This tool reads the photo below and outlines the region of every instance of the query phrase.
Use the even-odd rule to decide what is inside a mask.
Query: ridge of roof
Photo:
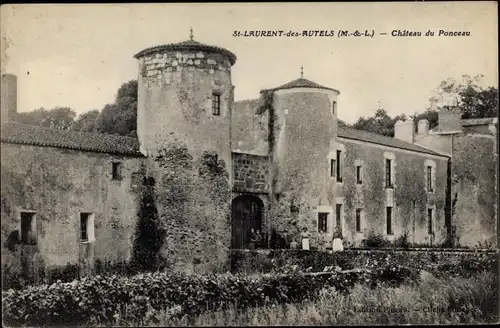
[[[192,40],[188,40],[180,42],[154,46],[146,48],[139,52],[133,56],[137,59],[143,56],[154,53],[164,50],[189,50],[200,51],[215,52],[225,54],[229,59],[231,66],[235,64],[237,58],[235,54],[228,50],[224,48],[219,47],[205,44]]]
[[[62,148],[86,151],[144,157],[139,150],[139,143],[138,138],[99,133],[82,132],[63,130],[27,125],[15,122],[5,122],[0,128],[1,138],[1,142],[6,143]]]
[[[323,86],[317,83],[307,79],[303,78],[299,78],[297,79],[292,81],[284,84],[275,88],[262,90],[261,93],[265,91],[274,91],[287,89],[298,88],[312,88],[328,90],[335,91],[339,94],[339,91],[335,89]]]
[[[6,122],[1,127],[1,142],[8,143],[52,147],[95,152],[126,155],[145,157],[139,150],[139,143],[138,138],[99,133],[81,132],[62,130],[26,125],[14,122]],[[355,140],[408,150],[423,153],[446,157],[447,156],[420,146],[397,139],[381,135],[371,132],[344,127],[339,127],[338,132],[338,137]]]
[[[372,132],[345,127],[339,127],[337,135],[342,138],[350,139],[372,143],[406,150],[429,154],[444,157],[449,157],[449,156],[442,154],[420,146],[410,143],[394,138],[382,135]]]

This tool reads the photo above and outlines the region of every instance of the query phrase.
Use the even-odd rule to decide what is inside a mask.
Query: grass
[[[229,310],[203,314],[194,318],[184,317],[179,319],[171,316],[168,312],[152,313],[141,322],[123,323],[129,326],[255,326],[298,325],[379,325],[414,324],[440,324],[489,323],[498,322],[498,282],[495,274],[486,272],[470,278],[457,277],[448,279],[438,279],[428,275],[419,285],[406,285],[398,287],[378,287],[374,289],[357,284],[348,295],[339,294],[333,289],[324,289],[316,301],[305,301],[299,304],[289,304],[246,309],[241,312],[233,308]]]

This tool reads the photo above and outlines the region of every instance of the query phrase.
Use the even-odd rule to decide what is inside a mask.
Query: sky
[[[359,3],[304,3],[214,4],[126,4],[2,5],[1,10],[2,55],[1,72],[18,75],[18,111],[23,112],[42,107],[69,106],[80,114],[93,109],[102,109],[105,104],[113,102],[117,90],[123,83],[138,77],[138,63],[132,56],[146,47],[188,40],[191,27],[196,41],[225,48],[236,54],[237,60],[232,70],[232,81],[235,86],[235,101],[257,98],[260,90],[275,87],[300,77],[300,67],[304,66],[304,78],[338,90],[338,117],[351,123],[361,116],[371,116],[380,105],[392,116],[424,111],[440,82],[448,78],[460,79],[462,75],[484,74],[483,86],[498,86],[497,2],[451,2]],[[353,31],[374,30],[374,37],[234,37],[233,31],[272,30],[292,31],[315,30]],[[430,29],[437,33],[440,29],[448,31],[469,31],[471,36],[424,36]],[[391,37],[392,30],[421,31],[421,37]]]

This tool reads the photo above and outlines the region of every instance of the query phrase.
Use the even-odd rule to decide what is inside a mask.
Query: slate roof
[[[338,137],[341,137],[347,139],[362,141],[375,144],[386,146],[429,154],[446,157],[448,156],[441,154],[420,146],[413,144],[394,138],[381,135],[376,133],[350,128],[342,127],[338,127]]]
[[[203,44],[199,42],[192,40],[188,40],[181,42],[155,46],[147,48],[137,53],[134,57],[136,59],[146,55],[166,50],[183,50],[202,51],[220,53],[224,54],[228,56],[232,66],[236,61],[236,55],[228,50],[220,47]]]
[[[67,131],[27,125],[11,122],[7,122],[0,127],[1,137],[1,141],[5,143],[9,143],[31,145],[39,146],[64,148],[76,150],[115,154],[136,156],[140,157],[144,156],[139,151],[139,143],[137,138],[97,133]]]
[[[64,148],[76,150],[125,155],[143,157],[139,150],[139,142],[137,138],[97,133],[80,132],[59,130],[27,125],[11,122],[7,122],[2,125],[0,129],[2,142],[9,143],[51,147]],[[338,132],[338,137],[355,140],[397,148],[429,154],[446,157],[446,156],[417,145],[408,143],[401,140],[385,136],[370,132],[343,127],[339,127]]]
[[[339,93],[339,91],[338,90],[323,86],[316,83],[307,79],[301,78],[299,78],[295,80],[272,89],[264,90],[262,91],[273,91],[285,89],[298,88],[312,88],[330,90],[335,91]]]

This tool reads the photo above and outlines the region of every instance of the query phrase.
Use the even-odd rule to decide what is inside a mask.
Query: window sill
[[[395,189],[395,186],[393,185],[389,186],[385,186],[385,189]]]
[[[80,240],[81,241],[78,243],[82,244],[89,244],[95,242],[93,241],[88,240],[84,241]]]

